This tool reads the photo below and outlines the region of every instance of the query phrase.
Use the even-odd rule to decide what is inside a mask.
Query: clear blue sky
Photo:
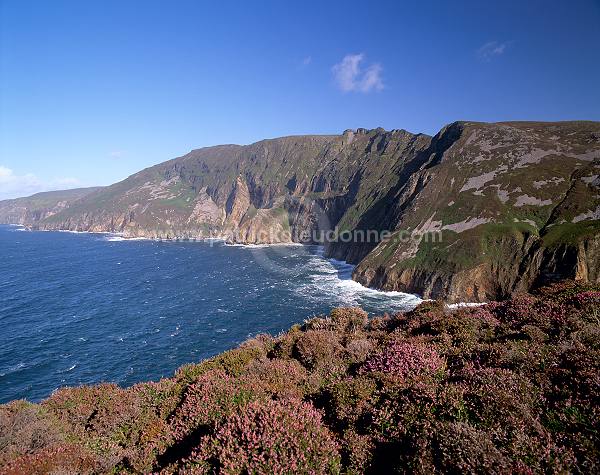
[[[209,1],[57,1],[0,0],[0,198],[27,194],[40,189],[114,183],[140,169],[183,154],[194,148],[221,143],[249,143],[263,138],[306,133],[338,133],[348,128],[398,128],[434,134],[446,123],[462,119],[486,121],[600,119],[600,3],[596,1],[409,2]]]

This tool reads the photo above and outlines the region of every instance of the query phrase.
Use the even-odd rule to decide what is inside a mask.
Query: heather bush
[[[203,362],[198,364],[191,364],[185,365],[178,369],[175,375],[176,379],[186,384],[192,383],[201,376],[207,372],[213,370],[222,370],[226,373],[233,376],[238,376],[242,373],[249,363],[260,357],[265,357],[271,347],[270,342],[263,343],[261,340],[253,339],[249,343],[241,345],[239,348],[227,351]]]
[[[372,333],[377,332],[384,332],[388,331],[391,327],[393,320],[390,316],[386,314],[386,315],[379,317],[373,317],[369,319],[367,326],[368,330]]]
[[[549,370],[552,387],[551,392],[553,398],[558,400],[586,404],[597,404],[600,400],[600,350],[590,348],[579,342],[567,342],[559,347],[556,362]]]
[[[304,324],[302,326],[302,331],[315,330],[332,330],[334,326],[330,318],[323,316],[318,317],[313,317],[309,319],[305,320]]]
[[[425,302],[410,313],[370,318],[358,309],[335,309],[328,317],[312,319],[277,337],[258,336],[230,351],[200,363],[183,367],[173,377],[124,389],[111,384],[58,390],[40,405],[18,402],[0,406],[0,472],[16,473],[366,473],[599,473],[600,461],[600,330],[598,322],[600,287],[572,282],[541,288],[538,293],[474,308],[451,309],[439,302]]]
[[[464,395],[465,407],[469,414],[469,420],[478,427],[491,428],[506,428],[512,421],[516,424],[532,427],[539,426],[539,411],[541,402],[539,391],[526,379],[510,370],[498,368],[485,368],[477,370],[474,375],[464,382]]]
[[[329,430],[322,424],[320,413],[310,404],[295,399],[281,401],[253,402],[229,417],[219,426],[214,435],[204,440],[202,446],[188,459],[188,465],[193,467],[195,463],[202,467],[202,461],[223,474],[262,473],[284,474],[291,473],[305,474],[340,473],[340,459],[338,451],[338,445]]]
[[[76,388],[64,388],[55,392],[44,404],[50,414],[54,414],[76,439],[83,441],[84,445],[102,461],[102,467],[108,470],[128,466],[139,471],[146,471],[150,469],[156,458],[168,445],[170,438],[170,431],[165,419],[170,412],[174,410],[179,399],[174,381],[164,380],[158,383],[146,383],[137,385],[128,390],[121,389],[115,385],[104,385]]]
[[[469,351],[480,342],[485,342],[489,341],[493,338],[498,321],[490,311],[484,308],[478,308],[476,309],[461,309],[442,315],[438,315],[434,318],[426,317],[421,318],[422,322],[421,326],[412,330],[411,334],[419,334],[421,333],[445,336],[444,340],[448,339],[452,346],[460,349],[461,352]]]
[[[444,365],[444,361],[439,355],[436,350],[422,343],[414,343],[403,341],[394,341],[380,352],[374,355],[366,361],[362,369],[362,373],[373,372],[378,372],[386,374],[402,379],[410,378],[422,374],[433,374],[443,369]]]
[[[589,291],[598,291],[598,285],[581,281],[564,280],[564,281],[540,288],[534,293],[541,299],[545,301],[550,301],[558,303],[573,303],[573,298],[578,294]]]
[[[370,418],[371,424],[368,429],[377,439],[393,443],[399,446],[406,446],[412,444],[420,436],[421,432],[431,426],[435,419],[435,415],[439,402],[439,387],[434,381],[422,381],[412,385],[397,384],[393,381],[388,380],[380,392],[378,401],[374,407]]]
[[[358,433],[352,429],[343,432],[341,447],[341,455],[345,474],[350,475],[359,475],[370,472],[376,447],[376,443],[374,439],[368,435]]]
[[[374,379],[364,376],[360,376],[354,378],[350,377],[335,383],[325,390],[325,397],[327,401],[327,416],[332,418],[341,427],[355,423],[371,409],[374,402],[375,395],[377,388],[377,384]]]
[[[73,444],[63,444],[42,449],[33,454],[24,455],[18,458],[13,460],[4,467],[2,471],[3,475],[34,475],[57,474],[80,474],[97,473],[101,467],[98,462],[92,455],[88,453],[80,446]]]
[[[433,459],[437,469],[444,473],[469,473],[485,475],[491,473],[511,473],[511,460],[496,447],[488,432],[477,429],[465,422],[450,422],[440,424],[436,429],[432,442]]]
[[[600,326],[600,291],[589,290],[587,291],[578,293],[573,297],[572,301],[577,308],[582,312],[582,317],[589,322]]]
[[[375,345],[372,339],[366,338],[358,338],[354,339],[351,339],[346,342],[344,346],[345,350],[345,356],[349,363],[363,363],[366,359],[369,354],[373,351]]]
[[[72,433],[82,437],[91,434],[98,436],[109,436],[119,429],[120,425],[127,420],[137,418],[140,408],[133,393],[122,389],[113,384],[103,384],[95,386],[85,386],[74,388],[62,388],[54,392],[43,404],[50,414],[54,414],[68,429]]]
[[[171,431],[175,440],[182,440],[204,426],[206,431],[222,419],[239,410],[249,402],[264,394],[261,389],[233,377],[222,370],[214,370],[203,374],[192,384],[188,388],[183,402],[170,420]]]
[[[268,355],[271,358],[289,359],[293,357],[293,353],[297,339],[302,333],[299,325],[294,325],[290,330],[277,338],[274,343],[273,348]]]
[[[312,369],[333,362],[341,356],[343,349],[339,342],[339,337],[335,332],[331,331],[308,330],[299,335],[294,348],[294,356],[307,368]]]
[[[242,378],[243,384],[256,388],[257,392],[264,392],[272,397],[285,398],[293,397],[300,398],[304,396],[308,389],[308,374],[305,368],[296,360],[262,359],[264,360],[258,360],[250,364],[246,372]]]
[[[336,308],[331,311],[330,317],[335,329],[342,332],[355,333],[365,328],[368,323],[368,314],[363,310],[359,308]]]
[[[0,466],[18,456],[32,454],[45,448],[59,444],[64,440],[64,435],[57,422],[40,407],[24,401],[15,401],[0,407]]]

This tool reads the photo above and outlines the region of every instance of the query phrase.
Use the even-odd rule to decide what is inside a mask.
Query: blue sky
[[[306,133],[339,133],[348,128],[398,128],[433,134],[445,124],[457,120],[600,120],[600,1],[405,2],[358,2],[260,1],[252,2],[150,1],[60,1],[0,0],[0,199],[52,188],[111,184],[143,168],[183,154],[194,148],[221,143],[249,143],[263,138]]]

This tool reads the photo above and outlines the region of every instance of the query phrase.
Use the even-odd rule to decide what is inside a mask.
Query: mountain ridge
[[[418,293],[427,298],[443,298],[449,301],[482,301],[506,297],[517,291],[524,291],[548,281],[570,278],[599,282],[600,257],[600,123],[589,121],[542,122],[518,121],[493,123],[458,121],[445,126],[433,137],[400,129],[349,129],[338,135],[304,135],[267,139],[248,145],[231,144],[196,149],[183,156],[147,168],[115,184],[84,194],[55,212],[31,216],[26,224],[35,229],[119,232],[126,236],[166,239],[219,237],[233,243],[272,243],[299,242],[324,244],[327,256],[357,264],[353,278],[370,287]],[[390,238],[369,242],[318,241],[322,234],[334,230],[343,233],[389,232]],[[424,236],[439,236],[442,242],[424,242]],[[0,203],[0,222],[8,216]],[[400,243],[398,237],[407,234],[410,238]]]

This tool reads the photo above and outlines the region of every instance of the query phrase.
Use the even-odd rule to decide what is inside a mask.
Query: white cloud
[[[364,71],[361,65],[366,55],[362,54],[349,54],[344,57],[340,63],[335,64],[332,68],[334,79],[339,88],[344,92],[358,92],[367,93],[373,91],[381,91],[384,87],[383,81],[381,76],[382,68],[380,64],[376,63],[369,65]]]
[[[123,150],[117,150],[110,152],[109,155],[112,158],[120,158],[124,156],[126,152]]]
[[[62,189],[73,188],[81,185],[78,179],[70,177],[58,178],[45,182],[33,174],[16,175],[12,169],[0,165],[0,200],[26,196],[43,191],[48,191]]]
[[[501,43],[497,41],[491,41],[481,46],[477,51],[479,58],[489,62],[493,57],[501,55],[505,52],[508,46],[508,43]]]
[[[307,56],[302,60],[302,64],[304,67],[308,66],[312,62],[312,58],[311,56]]]

